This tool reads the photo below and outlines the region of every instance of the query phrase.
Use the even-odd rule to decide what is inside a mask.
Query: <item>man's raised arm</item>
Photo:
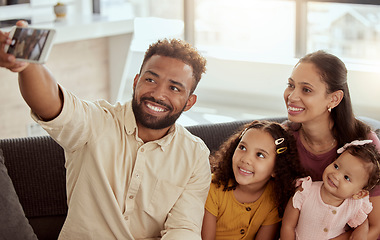
[[[0,66],[8,69],[11,71],[19,73],[19,85],[22,96],[33,112],[39,116],[44,120],[50,120],[59,115],[63,106],[63,98],[57,83],[46,67],[40,64],[30,64],[25,62],[17,61],[13,55],[7,54],[4,50],[5,44],[10,44],[10,40],[7,33],[0,31]],[[27,23],[20,21],[16,25],[25,27]]]
[[[63,106],[63,99],[62,94],[57,83],[54,79],[50,72],[42,65],[38,64],[29,64],[26,68],[19,73],[19,85],[22,96],[33,112],[39,116],[44,120],[50,120],[55,118],[60,113]]]

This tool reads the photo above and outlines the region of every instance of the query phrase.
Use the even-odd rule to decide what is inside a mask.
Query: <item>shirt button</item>
[[[250,207],[246,207],[246,211],[251,211],[251,208]]]
[[[323,229],[324,232],[328,232],[328,229],[326,228]]]
[[[338,212],[336,210],[332,210],[332,214],[336,214]]]
[[[131,195],[130,194],[129,199],[133,199],[134,197],[135,196]]]
[[[242,228],[240,231],[240,234],[244,234],[245,232],[244,228],[243,230]]]
[[[141,148],[141,152],[144,152],[145,151],[144,148]]]

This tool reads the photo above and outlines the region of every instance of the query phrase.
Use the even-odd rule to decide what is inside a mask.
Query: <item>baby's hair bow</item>
[[[340,154],[345,151],[348,147],[352,146],[356,146],[368,144],[373,142],[373,140],[355,140],[350,143],[347,143],[342,147],[337,150],[337,153]]]

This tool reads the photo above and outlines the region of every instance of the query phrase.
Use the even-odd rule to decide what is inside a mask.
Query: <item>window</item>
[[[307,33],[307,53],[319,49],[317,48],[325,49],[351,62],[360,62],[367,61],[376,63],[379,62],[380,44],[379,31],[380,33],[380,5],[348,4],[344,3],[310,2],[308,4]]]
[[[316,50],[323,49],[335,54],[344,59],[356,62],[365,61],[375,62],[379,61],[380,43],[379,35],[380,15],[380,2],[370,1],[318,1],[296,0],[272,0],[268,1],[252,0],[194,0],[194,42],[197,47],[212,55],[219,55],[223,52],[223,57],[245,59],[254,59],[258,54],[263,61],[266,57],[274,60],[278,58],[288,58],[299,57]]]
[[[262,59],[263,56],[273,58],[294,56],[295,26],[295,4],[291,1],[269,1],[247,0],[195,0],[194,39],[196,46],[212,55],[223,55],[222,57],[232,58],[255,59],[258,55]]]

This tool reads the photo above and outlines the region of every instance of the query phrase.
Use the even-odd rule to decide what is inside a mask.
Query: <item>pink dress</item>
[[[317,240],[334,238],[345,232],[345,228],[346,224],[354,228],[363,223],[372,209],[372,205],[369,199],[369,195],[361,199],[355,200],[351,198],[344,201],[341,205],[337,207],[326,204],[321,200],[320,190],[323,182],[321,181],[312,182],[311,177],[299,179],[300,184],[302,183],[303,190],[296,192],[293,198],[293,207],[300,210],[299,220],[296,229],[296,239],[305,240]]]

